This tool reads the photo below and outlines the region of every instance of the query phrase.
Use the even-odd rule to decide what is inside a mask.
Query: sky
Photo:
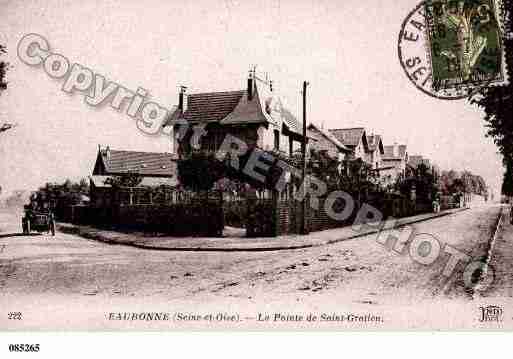
[[[293,112],[300,115],[301,87],[304,80],[309,82],[307,115],[308,121],[329,128],[364,126],[368,133],[382,134],[385,145],[396,142],[407,144],[409,154],[422,154],[444,169],[469,170],[482,176],[496,192],[502,179],[501,158],[492,140],[484,137],[486,130],[482,111],[464,100],[450,101],[432,98],[421,92],[409,81],[400,65],[397,53],[397,41],[402,21],[418,2],[410,0],[278,1],[197,0],[192,2],[167,0],[136,1],[132,0],[73,1],[55,0],[0,0],[0,43],[7,44],[7,60],[13,65],[8,74],[9,88],[0,95],[0,122],[16,123],[17,127],[0,135],[0,184],[6,192],[21,189],[34,189],[48,181],[62,181],[67,178],[77,179],[91,175],[99,144],[117,149],[168,152],[173,150],[168,137],[144,135],[129,116],[106,106],[93,108],[85,103],[83,93],[68,94],[61,90],[64,80],[50,78],[42,68],[28,66],[16,56],[17,44],[28,33],[38,33],[48,40],[52,51],[63,55],[73,63],[78,63],[133,91],[140,87],[149,90],[151,100],[170,108],[178,103],[178,85],[188,86],[188,93],[244,89],[250,66],[256,65],[259,73],[268,73],[276,89]]]

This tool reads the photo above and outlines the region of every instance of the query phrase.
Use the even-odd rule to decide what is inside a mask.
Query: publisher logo
[[[502,320],[503,310],[500,306],[489,305],[484,307],[479,307],[480,311],[480,316],[479,321],[482,322],[501,322]]]

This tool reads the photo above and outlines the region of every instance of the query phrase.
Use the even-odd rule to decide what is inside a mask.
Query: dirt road
[[[86,322],[89,314],[95,317],[114,308],[136,310],[162,308],[185,308],[189,309],[228,308],[250,312],[266,308],[319,310],[323,308],[349,308],[382,313],[392,308],[401,308],[445,302],[451,305],[469,303],[471,299],[456,276],[448,282],[441,274],[447,258],[442,257],[432,265],[427,266],[414,262],[407,253],[397,254],[375,241],[375,236],[363,237],[323,247],[273,252],[173,252],[146,250],[124,246],[101,243],[62,233],[53,237],[45,235],[21,236],[18,216],[3,213],[0,222],[0,306],[10,311],[30,312],[34,328],[44,322],[44,312],[39,305],[45,305],[65,317],[69,316],[69,326],[79,319],[74,313],[81,311],[80,324],[90,328]],[[496,206],[485,206],[413,225],[417,233],[427,233],[469,255],[477,255],[484,250],[500,208]],[[67,322],[59,316],[56,326]],[[109,327],[110,323],[103,323],[100,327]]]

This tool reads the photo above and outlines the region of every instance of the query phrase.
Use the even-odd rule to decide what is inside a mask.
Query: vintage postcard
[[[292,0],[240,1],[107,0],[103,1],[0,0],[0,331],[334,330],[339,331],[438,330],[513,330],[513,90],[510,78],[513,64],[513,0],[482,0],[314,1]],[[39,343],[12,343],[9,352],[38,352]]]

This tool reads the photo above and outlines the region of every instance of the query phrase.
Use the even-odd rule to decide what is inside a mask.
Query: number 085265
[[[9,351],[12,352],[39,352],[40,348],[40,344],[9,344]]]

